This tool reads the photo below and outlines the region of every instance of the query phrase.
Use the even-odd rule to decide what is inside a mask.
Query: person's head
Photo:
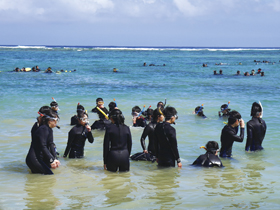
[[[132,116],[138,116],[141,111],[140,107],[138,106],[134,106],[132,109]]]
[[[51,67],[47,67],[49,68],[46,70],[51,71]]]
[[[203,111],[204,107],[202,106],[197,106],[195,109],[195,114],[199,116],[203,116],[204,115]]]
[[[51,109],[50,110],[46,110],[44,114],[43,114],[44,116],[42,118],[42,123],[43,125],[47,125],[51,128],[57,127],[56,126],[57,122],[59,121],[59,117],[56,112]]]
[[[82,107],[82,105],[78,103],[77,108],[77,112],[80,111],[84,111],[85,109],[83,105]]]
[[[224,114],[230,111],[231,109],[228,108],[228,104],[223,104],[221,107],[221,112]]]
[[[122,110],[117,109],[113,109],[109,114],[109,119],[110,117],[111,122],[117,125],[123,125],[124,123],[124,117],[121,111]]]
[[[238,75],[240,75],[240,71],[238,69],[237,74]]]
[[[219,150],[219,146],[217,142],[215,141],[208,141],[205,147],[206,147],[207,152],[209,152],[215,155],[217,155],[217,154]]]
[[[219,72],[221,74],[224,72],[220,69]]]
[[[77,116],[79,124],[82,124],[80,125],[84,126],[89,123],[88,116],[88,114],[83,111],[79,111],[81,112],[78,112]]]
[[[49,112],[51,109],[49,106],[43,106],[38,110],[40,111],[38,111],[40,115],[39,116],[38,118],[37,116],[37,120],[40,125],[42,124],[42,117],[44,116],[41,116]]]
[[[116,103],[114,102],[110,102],[108,105],[109,109],[109,113],[110,112],[114,109],[116,108]]]
[[[148,108],[145,113],[145,117],[146,115],[148,119],[151,120],[153,113],[153,109],[149,108]]]
[[[58,111],[59,107],[58,108],[58,103],[56,101],[52,101],[50,104],[52,110],[57,111]]]
[[[217,73],[217,71],[216,70],[213,71],[214,73],[215,76]]]
[[[240,113],[234,110],[230,112],[228,120],[228,124],[232,126],[233,127],[237,127],[239,125],[239,121],[241,118],[241,117]]]
[[[163,110],[163,114],[165,117],[165,121],[170,121],[172,125],[173,123],[174,125],[175,120],[178,119],[177,112],[175,108],[170,106],[168,106]]]
[[[255,101],[252,105],[251,110],[251,116],[254,117],[260,117],[262,112],[262,108],[260,104],[256,102]]]
[[[152,118],[154,122],[163,122],[164,120],[164,116],[160,108],[158,108],[153,111],[153,115]]]
[[[105,103],[104,102],[102,98],[97,98],[96,101],[97,106],[101,106]]]
[[[165,109],[164,108],[164,103],[161,101],[157,103],[157,108]]]

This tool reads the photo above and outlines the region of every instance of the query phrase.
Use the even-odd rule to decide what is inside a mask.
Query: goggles
[[[45,115],[48,119],[58,122],[59,122],[59,118],[56,117],[56,118]]]
[[[174,116],[177,121],[178,117],[177,114],[176,116],[175,114]]]
[[[89,123],[89,121],[87,117],[83,118],[80,118],[81,121],[85,123]]]
[[[131,115],[134,116],[138,116],[140,114],[137,112],[132,112]]]

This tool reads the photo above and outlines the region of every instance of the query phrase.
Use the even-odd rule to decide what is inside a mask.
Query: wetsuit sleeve
[[[241,128],[240,131],[240,135],[238,136],[233,130],[229,131],[229,133],[232,139],[232,141],[241,142],[243,142],[244,136],[244,128]]]
[[[56,147],[53,141],[53,136],[52,136],[49,143],[49,150],[55,159],[57,159],[56,148]]]
[[[107,164],[107,160],[109,151],[109,144],[110,140],[109,133],[107,130],[105,132],[103,146],[103,158],[104,164]]]
[[[247,126],[247,137],[245,149],[247,151],[251,150],[250,149],[251,144],[252,146],[253,136],[253,127],[249,124],[251,123],[247,123],[246,128]]]
[[[140,140],[141,144],[143,150],[148,150],[146,149],[145,140],[146,138],[150,132],[150,130],[151,130],[149,125],[144,128],[144,129]]]
[[[94,138],[91,131],[87,133],[87,137],[89,142],[92,143],[94,142]]]
[[[49,133],[48,129],[42,129],[40,134],[39,136],[39,140],[41,148],[41,150],[44,156],[49,159],[50,164],[51,163],[53,162],[55,158],[53,156],[50,152],[48,148],[48,137],[50,133]]]
[[[131,153],[132,143],[132,139],[130,130],[127,126],[128,130],[127,144],[127,148],[130,156]]]
[[[171,129],[168,136],[171,146],[171,148],[174,154],[175,160],[177,160],[177,163],[181,162],[178,150],[176,135],[176,131],[173,127],[173,129]]]
[[[97,111],[98,111],[96,107],[95,106],[92,110],[92,112],[97,113]]]
[[[69,131],[68,136],[68,140],[67,144],[63,157],[67,157],[71,147],[73,141],[75,136],[74,133],[74,129],[73,128]]]

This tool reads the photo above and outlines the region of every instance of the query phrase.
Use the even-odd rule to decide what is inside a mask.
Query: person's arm
[[[68,140],[66,148],[63,156],[64,158],[67,157],[71,147],[73,141],[75,136],[74,131],[74,129],[75,127],[71,129],[68,134]]]
[[[91,131],[91,128],[87,123],[85,127],[87,131],[87,138],[90,143],[93,143],[94,142],[94,138]]]
[[[103,144],[103,157],[104,165],[108,164],[107,163],[107,161],[109,150],[109,146],[110,138],[108,130],[105,131],[105,132]]]
[[[128,131],[127,142],[127,148],[130,156],[131,153],[132,145],[132,140],[131,133],[129,127],[127,127]]]
[[[243,142],[244,136],[244,127],[242,128],[241,126],[240,131],[240,135],[238,136],[234,131],[230,131],[230,134],[233,141],[239,142]]]
[[[41,130],[38,136],[39,136],[39,141],[42,153],[44,154],[42,155],[46,157],[50,160],[49,161],[50,164],[54,162],[55,158],[50,152],[48,148],[48,139],[49,135],[51,135],[47,127],[43,128],[45,129],[41,129]]]
[[[249,124],[251,123],[247,123],[247,137],[245,149],[247,151],[251,150],[250,149],[250,147],[252,143],[253,139],[253,127]]]
[[[144,129],[140,140],[143,151],[143,152],[148,153],[147,148],[146,150],[145,140],[149,133],[150,133],[151,129],[149,125],[144,128]]]

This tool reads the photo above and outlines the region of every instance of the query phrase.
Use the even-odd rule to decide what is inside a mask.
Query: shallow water
[[[279,209],[279,162],[278,155],[280,147],[278,139],[280,121],[275,115],[280,102],[279,93],[279,49],[244,49],[162,48],[104,48],[82,47],[0,47],[0,112],[1,116],[0,121],[1,130],[0,137],[1,160],[0,165],[0,209],[95,209],[99,208],[110,209],[206,209],[210,207],[220,209]],[[158,169],[156,163],[140,162],[131,162],[130,173],[111,173],[103,170],[102,144],[104,131],[92,131],[95,139],[93,144],[85,143],[85,158],[81,160],[60,159],[62,166],[54,170],[55,176],[31,175],[24,161],[30,145],[30,130],[35,121],[39,107],[50,103],[53,96],[60,105],[60,130],[54,129],[54,138],[58,151],[62,154],[66,146],[68,132],[71,128],[70,119],[75,113],[77,102],[81,103],[89,111],[93,108],[97,97],[102,97],[106,105],[115,98],[126,119],[126,124],[131,125],[131,109],[134,105],[155,107],[157,102],[166,98],[168,104],[177,108],[179,117],[176,127],[180,155],[182,160],[183,168]],[[244,153],[245,143],[233,143],[233,159],[223,159],[224,169],[191,167],[190,165],[203,151],[198,148],[211,139],[219,142],[221,130],[224,125],[223,120],[218,119],[219,106],[230,101],[230,108],[239,111],[246,122],[250,119],[251,104],[255,101],[261,101],[264,108],[264,116],[268,129],[263,145],[266,150],[255,153]],[[68,73],[54,74],[23,72],[8,72],[17,67],[31,67],[37,65],[43,70],[50,66],[54,70],[65,69]],[[131,128],[133,140],[132,154],[141,151],[140,139],[142,128]],[[233,76],[238,69],[242,72],[262,68],[265,73],[265,77],[256,76],[252,77]],[[204,103],[204,112],[208,119],[197,119],[192,113],[195,107]],[[224,75],[214,76],[213,70],[223,69]],[[276,63],[255,63],[254,60],[267,60]],[[96,118],[96,114],[89,112],[91,124]],[[143,62],[153,63],[159,66],[143,66]],[[112,73],[113,68],[118,68],[119,73]],[[207,63],[209,67],[202,67],[202,63]],[[218,66],[214,63],[224,63]]]

